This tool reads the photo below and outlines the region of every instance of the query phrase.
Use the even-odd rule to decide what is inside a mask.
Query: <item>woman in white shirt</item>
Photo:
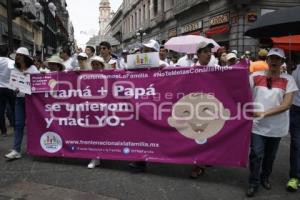
[[[266,71],[262,71],[251,74],[250,79],[250,83],[253,93],[253,100],[256,105],[261,105],[255,108],[251,140],[251,151],[249,159],[250,165],[249,185],[246,196],[253,197],[261,184],[266,190],[271,190],[271,184],[269,180],[272,170],[273,165],[281,138],[288,135],[289,125],[289,109],[292,104],[294,94],[298,89],[293,77],[280,71],[280,70],[285,58],[284,51],[278,48],[274,48],[269,51],[267,58],[267,63],[270,68]]]
[[[9,160],[13,160],[21,158],[21,147],[24,133],[25,121],[25,94],[21,92],[18,90],[16,90],[15,117],[14,143],[13,150],[9,153],[5,155],[6,159]],[[20,47],[16,52],[15,64],[15,68],[12,70],[16,70],[24,74],[24,75],[36,73],[39,73],[38,69],[33,65],[33,60],[30,56],[28,49],[23,47]]]

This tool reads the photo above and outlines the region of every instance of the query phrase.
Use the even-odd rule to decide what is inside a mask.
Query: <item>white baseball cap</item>
[[[234,53],[228,53],[226,56],[226,60],[228,61],[234,58],[235,59],[237,59],[237,55]]]
[[[96,61],[97,61],[104,64],[104,59],[102,57],[98,56],[95,56],[91,58],[91,62]]]
[[[268,57],[274,55],[275,55],[284,59],[286,58],[285,55],[284,51],[280,48],[272,48],[269,52],[267,56]]]
[[[153,49],[157,52],[158,52],[160,51],[160,47],[159,43],[155,40],[152,39],[142,45],[145,47],[147,47]]]
[[[83,53],[79,53],[78,57],[88,58],[88,55],[86,53],[82,52]]]
[[[29,53],[29,50],[28,49],[24,47],[21,47],[17,49],[16,54],[20,54],[28,57],[32,59]]]
[[[197,51],[200,49],[202,49],[206,47],[208,47],[213,48],[214,46],[214,44],[206,40],[204,40],[200,42],[197,46]]]

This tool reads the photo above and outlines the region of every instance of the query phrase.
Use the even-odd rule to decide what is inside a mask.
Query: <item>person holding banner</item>
[[[251,150],[249,160],[250,173],[248,182],[249,184],[246,194],[247,197],[253,197],[258,190],[260,184],[267,190],[271,190],[271,184],[269,180],[272,170],[273,165],[281,138],[288,135],[289,127],[289,109],[292,104],[294,94],[298,89],[294,79],[291,75],[285,74],[280,72],[280,68],[284,62],[285,58],[285,55],[283,50],[279,48],[272,48],[267,55],[267,62],[269,69],[265,71],[254,72],[250,77],[250,85],[253,91],[254,111],[254,116],[251,140]]]
[[[76,67],[75,71],[76,70],[91,70],[91,67],[88,62],[88,55],[85,53],[79,53],[78,57],[77,55],[78,65],[80,66]]]
[[[291,106],[290,113],[290,132],[291,136],[290,151],[290,171],[289,173],[290,179],[287,184],[287,190],[293,192],[298,190],[300,186],[300,133],[300,91],[297,91],[294,98],[292,108]],[[295,80],[298,87],[299,89],[300,85],[300,63],[292,74]]]
[[[103,58],[102,58],[98,56],[95,56],[91,58],[91,66],[93,70],[103,70],[105,66],[105,64]]]
[[[13,150],[9,153],[5,155],[5,157],[8,161],[18,159],[22,157],[21,154],[21,146],[23,138],[24,133],[25,121],[25,94],[21,92],[18,89],[14,92],[16,92],[15,113],[15,124],[14,141]],[[21,47],[17,49],[16,53],[15,64],[15,68],[12,70],[17,70],[17,71],[22,73],[25,75],[35,73],[39,73],[38,69],[33,65],[33,60],[30,55],[28,49],[24,47]]]
[[[198,44],[197,53],[198,61],[196,64],[196,66],[206,66],[210,65],[211,58],[212,52],[212,48],[215,46],[211,43],[206,42],[205,40]],[[205,171],[205,166],[201,165],[195,165],[192,170],[190,177],[195,179],[202,175]]]

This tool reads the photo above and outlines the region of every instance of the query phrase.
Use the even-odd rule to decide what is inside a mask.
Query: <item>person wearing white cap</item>
[[[159,43],[155,40],[152,39],[147,42],[142,44],[143,48],[143,53],[159,52],[160,51],[160,47]],[[169,64],[166,62],[160,59],[159,62],[160,67],[169,67]]]
[[[237,58],[236,54],[232,53],[228,53],[226,56],[227,65],[229,66],[234,65],[238,62],[238,58]]]
[[[270,190],[271,188],[271,184],[269,180],[272,170],[273,165],[281,138],[288,135],[289,129],[289,109],[292,104],[294,94],[298,89],[293,77],[287,74],[280,72],[280,69],[285,59],[285,55],[283,50],[279,48],[272,48],[267,55],[267,63],[269,66],[269,70],[254,72],[250,77],[250,85],[253,92],[254,110],[253,116],[254,116],[251,140],[251,150],[249,158],[250,175],[249,176],[249,185],[246,194],[249,197],[253,197],[257,191],[261,184],[265,189]]]
[[[59,56],[55,55],[53,55],[53,56],[48,59],[47,59],[46,63],[48,67],[48,69],[52,72],[60,71],[64,71],[65,69],[65,65],[64,67],[63,61]]]
[[[98,56],[95,56],[91,58],[91,66],[93,70],[103,70],[105,66],[105,64],[103,58],[102,58]]]
[[[21,146],[23,138],[24,133],[25,121],[25,94],[20,92],[17,90],[15,109],[15,122],[14,139],[14,143],[13,150],[9,153],[5,155],[6,159],[8,160],[12,160],[21,158]],[[28,49],[24,47],[19,47],[16,52],[15,63],[15,68],[12,70],[16,70],[26,75],[27,74],[39,73],[38,69],[33,65],[33,60],[30,55]]]
[[[208,42],[209,41],[202,41],[202,42],[198,44],[197,51],[196,53],[198,58],[198,63],[197,61],[196,66],[216,66],[217,64],[212,59],[212,49],[214,46],[213,44]]]
[[[77,66],[76,70],[91,70],[91,68],[92,67],[88,66],[88,55],[85,53],[79,53],[77,57],[78,63],[78,68]]]

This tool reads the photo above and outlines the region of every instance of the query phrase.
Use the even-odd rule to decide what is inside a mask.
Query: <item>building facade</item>
[[[12,23],[14,47],[16,49],[21,46],[27,47],[33,55],[44,57],[51,55],[56,52],[57,48],[67,44],[74,43],[74,32],[73,28],[70,28],[70,22],[68,13],[66,9],[67,4],[66,4],[65,0],[27,0],[22,9],[22,13],[18,17],[14,18]],[[7,9],[7,0],[0,0],[0,44],[8,44],[8,32]]]
[[[127,46],[139,40],[136,33],[140,28],[146,34],[142,40],[155,39],[163,42],[175,36],[190,34],[200,35],[212,38],[230,50],[236,49],[241,54],[248,50],[252,52],[257,51],[259,41],[246,36],[245,38],[244,33],[258,17],[265,14],[285,7],[300,6],[300,0],[284,0],[280,1],[272,0],[123,0],[122,27],[122,38],[123,46]]]
[[[13,21],[12,25],[13,35],[13,43],[14,49],[18,48],[19,46],[23,46],[28,48],[31,52],[31,53],[35,54],[42,51],[43,40],[43,33],[41,27],[43,24],[43,16],[37,17],[38,10],[35,5],[36,1],[32,0],[25,5],[23,9],[23,13],[21,17],[16,17]],[[0,0],[0,44],[8,44],[8,35],[7,14],[7,0]]]

